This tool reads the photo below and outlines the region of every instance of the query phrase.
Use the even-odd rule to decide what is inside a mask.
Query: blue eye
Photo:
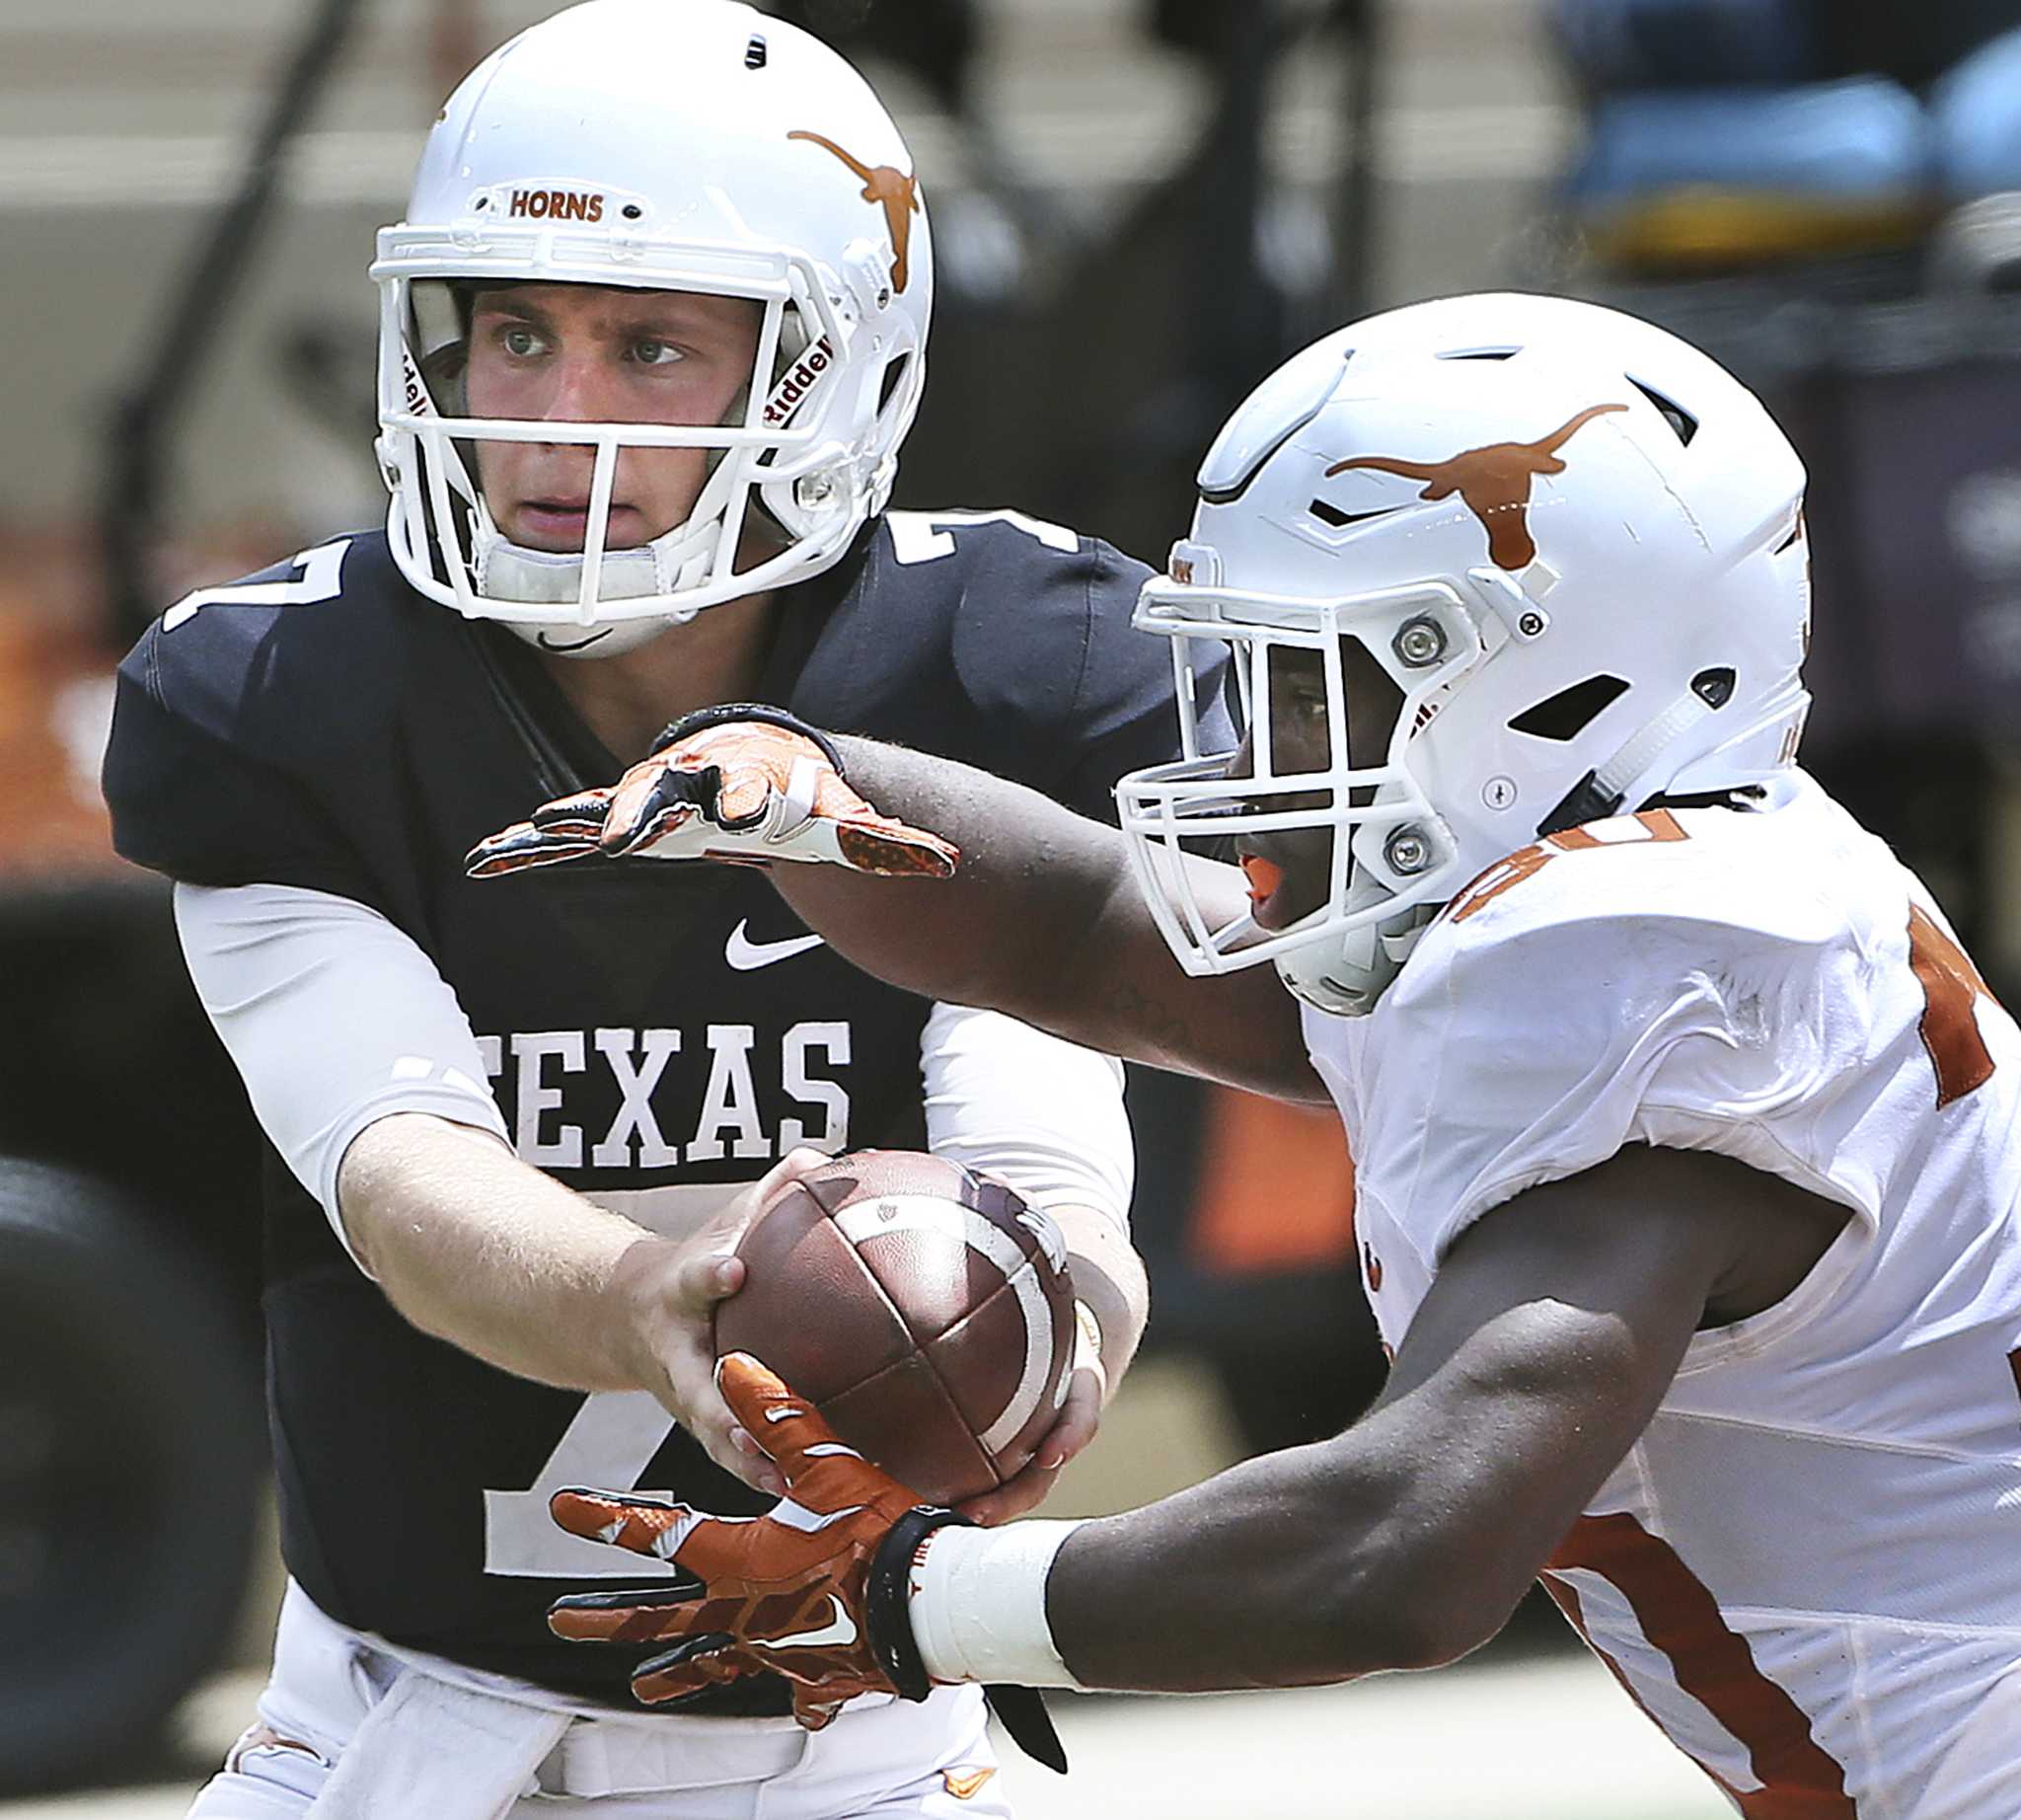
[[[635,343],[634,354],[645,365],[662,365],[675,363],[685,358],[681,349],[666,341],[646,338]]]

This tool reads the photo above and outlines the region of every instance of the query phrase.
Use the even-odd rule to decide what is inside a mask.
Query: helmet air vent
[[[1514,346],[1499,346],[1449,350],[1439,354],[1437,358],[1450,361],[1470,360],[1503,361],[1513,357],[1520,349]]]
[[[760,70],[767,66],[769,53],[767,41],[764,36],[754,34],[748,40],[744,57],[744,66],[749,70]]]
[[[1202,501],[1226,505],[1240,497],[1259,471],[1328,404],[1355,350],[1338,331],[1303,351],[1260,384],[1223,428],[1198,470],[1197,485]]]
[[[1629,375],[1629,382],[1652,403],[1682,444],[1688,446],[1698,430],[1698,420],[1672,400]]]
[[[1561,742],[1572,740],[1630,686],[1623,679],[1602,674],[1587,678],[1531,707],[1508,722],[1513,730],[1535,737]],[[1731,683],[1732,672],[1725,673]]]
[[[1704,670],[1693,677],[1690,684],[1691,690],[1712,709],[1719,710],[1732,698],[1736,682],[1736,671],[1730,667],[1717,667]]]
[[[1387,515],[1404,507],[1398,506],[1387,506],[1360,512],[1347,512],[1315,496],[1309,503],[1310,511],[1322,522],[1334,528],[1342,528],[1358,522]]]

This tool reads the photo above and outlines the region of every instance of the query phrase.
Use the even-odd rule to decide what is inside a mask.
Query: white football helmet
[[[1798,675],[1808,642],[1810,598],[1801,461],[1759,401],[1712,360],[1655,326],[1591,304],[1534,295],[1474,295],[1419,304],[1369,319],[1310,345],[1265,381],[1232,417],[1204,460],[1192,535],[1173,548],[1169,574],[1146,581],[1135,623],[1172,638],[1186,759],[1124,778],[1117,796],[1142,886],[1167,940],[1188,973],[1220,973],[1270,959],[1300,998],[1338,1015],[1369,1011],[1436,911],[1495,861],[1554,830],[1669,797],[1737,788],[1792,763],[1809,702]],[[1323,905],[1275,932],[1248,917],[1211,928],[1188,881],[1184,851],[1220,851],[1230,837],[1330,829],[1330,895]],[[1324,670],[1328,763],[1315,771],[1272,763],[1271,653],[1290,648]],[[1202,653],[1227,646],[1246,735],[1242,765],[1200,749],[1193,686]]]
[[[392,495],[388,532],[402,572],[420,593],[469,615],[500,620],[550,647],[612,655],[708,606],[808,577],[833,564],[890,495],[900,444],[920,400],[932,284],[931,239],[912,161],[886,110],[848,62],[808,34],[730,0],[588,0],[525,31],[483,61],[451,96],[427,140],[405,222],[381,231],[372,274],[381,288],[378,453]],[[724,423],[697,426],[465,417],[460,377],[471,287],[525,281],[698,292],[757,300],[764,308],[751,383]],[[583,551],[561,555],[514,546],[501,535],[476,483],[473,440],[583,443],[596,451]],[[627,447],[717,450],[691,517],[639,548],[610,551],[605,543],[619,451]],[[753,493],[783,547],[736,571]]]

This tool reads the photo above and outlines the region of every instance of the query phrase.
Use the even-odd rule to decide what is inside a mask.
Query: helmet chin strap
[[[1717,702],[1709,701],[1695,686],[1685,691],[1602,765],[1586,774],[1536,827],[1539,839],[1589,821],[1608,818],[1619,811],[1629,787],[1645,775],[1662,750],[1724,705],[1725,695]]]
[[[550,621],[507,620],[511,630],[546,652],[584,658],[603,658],[635,649],[671,627],[689,623],[701,609],[691,606],[644,617],[583,621],[575,610],[583,586],[584,557],[580,552],[549,552],[518,545],[503,536],[480,494],[472,509],[472,574],[479,591],[498,599],[569,608]],[[721,508],[728,492],[728,463],[716,463],[687,520],[643,546],[602,553],[598,573],[598,601],[620,601],[673,593],[699,583],[714,556],[723,530]]]

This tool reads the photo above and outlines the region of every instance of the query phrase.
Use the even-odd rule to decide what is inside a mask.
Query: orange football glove
[[[702,710],[668,726],[651,756],[631,768],[617,784],[556,799],[477,845],[465,859],[470,875],[483,877],[593,856],[764,863],[786,861],[836,864],[881,875],[952,875],[959,853],[940,838],[880,814],[846,783],[838,755],[825,737],[779,709],[739,704]]]
[[[648,1704],[677,1700],[747,1672],[771,1670],[793,1682],[795,1716],[811,1730],[826,1726],[847,1700],[874,1691],[922,1701],[930,1690],[905,1606],[911,1560],[926,1534],[961,1519],[952,1511],[934,1509],[836,1438],[818,1413],[749,1354],[731,1353],[718,1363],[717,1384],[739,1423],[776,1462],[787,1486],[786,1496],[763,1518],[720,1518],[678,1504],[583,1489],[561,1489],[550,1501],[555,1521],[572,1534],[677,1563],[705,1582],[701,1596],[688,1588],[569,1596],[550,1607],[549,1627],[569,1641],[674,1642],[671,1649],[642,1663],[632,1678],[635,1695]]]

